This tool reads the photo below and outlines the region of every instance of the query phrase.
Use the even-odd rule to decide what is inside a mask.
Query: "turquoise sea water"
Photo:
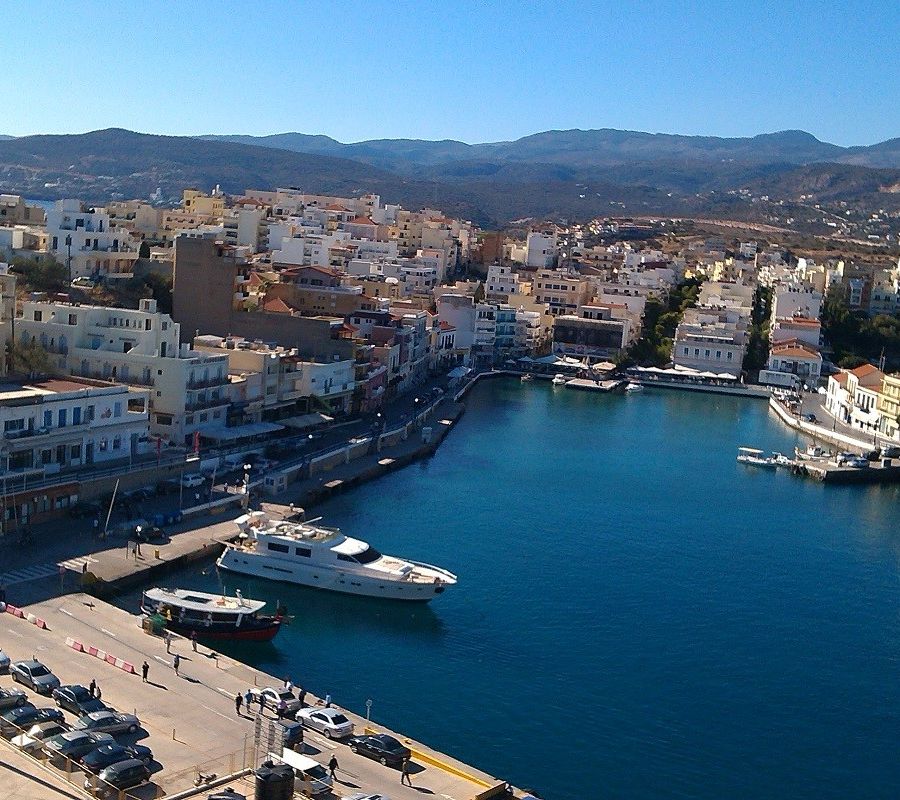
[[[900,582],[900,487],[831,487],[735,463],[739,444],[789,452],[798,440],[759,401],[656,390],[628,397],[602,396],[504,380],[484,382],[470,394],[466,414],[433,458],[333,499],[314,512],[382,550],[438,564],[459,574],[460,584],[426,608],[383,604],[222,574],[226,589],[286,603],[298,618],[268,647],[233,652],[359,712],[373,698],[372,718],[549,798],[797,798],[896,797],[900,787],[897,747],[900,730]],[[219,581],[214,570],[194,570],[179,581],[199,589]]]

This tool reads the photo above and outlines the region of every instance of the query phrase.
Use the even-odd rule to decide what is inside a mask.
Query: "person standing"
[[[305,703],[306,691],[303,687],[299,687],[298,692],[298,697],[301,707],[305,707]]]
[[[196,631],[192,631],[190,636],[192,648],[193,652],[197,652],[197,635]]]
[[[250,712],[250,708],[253,698],[253,697],[251,692],[249,688],[245,693],[244,698],[248,715]]]
[[[259,700],[260,710],[260,714],[263,716],[266,708],[266,703],[267,697],[261,692],[258,699]]]
[[[148,681],[149,665],[147,661],[145,660],[142,665],[142,680],[145,684]]]
[[[405,784],[411,787],[412,786],[409,768],[410,766],[410,762],[409,758],[404,758],[402,763],[401,772],[401,784]]]
[[[241,716],[241,708],[243,701],[243,696],[238,692],[235,697],[235,707],[237,715]]]
[[[177,677],[179,674],[180,660],[181,660],[179,655],[175,654],[173,658],[173,665],[174,671]]]
[[[332,702],[330,693],[328,693],[327,695],[326,693],[324,704],[325,708],[330,708]]]
[[[95,697],[97,687],[96,680],[92,678],[88,688],[89,688],[89,693],[92,698]]]
[[[279,700],[277,707],[277,717],[279,720],[284,719],[287,711],[287,703],[283,698]]]
[[[165,642],[167,655],[171,653],[171,643],[172,637],[171,633],[167,630],[165,630],[163,635]]]
[[[333,753],[328,763],[328,767],[330,772],[330,775],[333,780],[335,779],[335,772],[339,767],[338,762],[335,755]]]

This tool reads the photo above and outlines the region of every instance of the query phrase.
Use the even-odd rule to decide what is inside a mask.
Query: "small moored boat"
[[[564,374],[557,374],[552,378],[551,382],[554,386],[558,386],[565,385],[568,379]]]
[[[740,447],[737,461],[745,464],[767,468],[776,468],[779,464],[774,457],[765,457],[762,450],[748,447]]]
[[[153,588],[143,592],[140,611],[149,616],[159,615],[163,619],[166,628],[181,635],[190,636],[195,633],[198,638],[218,640],[226,639],[260,641],[269,641],[279,632],[284,616],[284,610],[280,608],[274,616],[259,613],[267,604],[263,601],[245,599],[238,591],[234,597],[184,589]]]
[[[628,393],[633,393],[643,391],[643,385],[639,383],[629,382],[624,389]]]
[[[530,373],[526,373],[521,376],[520,381],[524,383],[533,381],[533,377]]]

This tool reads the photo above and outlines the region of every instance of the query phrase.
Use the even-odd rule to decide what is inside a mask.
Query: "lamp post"
[[[65,237],[65,242],[67,249],[67,265],[69,285],[71,287],[72,279],[71,256],[71,252],[72,238],[70,234]]]

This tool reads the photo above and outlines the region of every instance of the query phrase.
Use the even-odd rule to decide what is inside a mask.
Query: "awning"
[[[281,424],[287,427],[299,430],[303,430],[321,425],[333,421],[333,417],[320,413],[311,413],[309,414],[289,417],[280,420]]]
[[[258,422],[231,427],[219,426],[212,426],[200,430],[200,437],[218,442],[235,441],[270,434],[284,429],[283,425],[265,422]]]
[[[467,375],[472,371],[470,368],[463,366],[458,366],[452,370],[448,373],[447,377],[453,379],[465,377]]]

